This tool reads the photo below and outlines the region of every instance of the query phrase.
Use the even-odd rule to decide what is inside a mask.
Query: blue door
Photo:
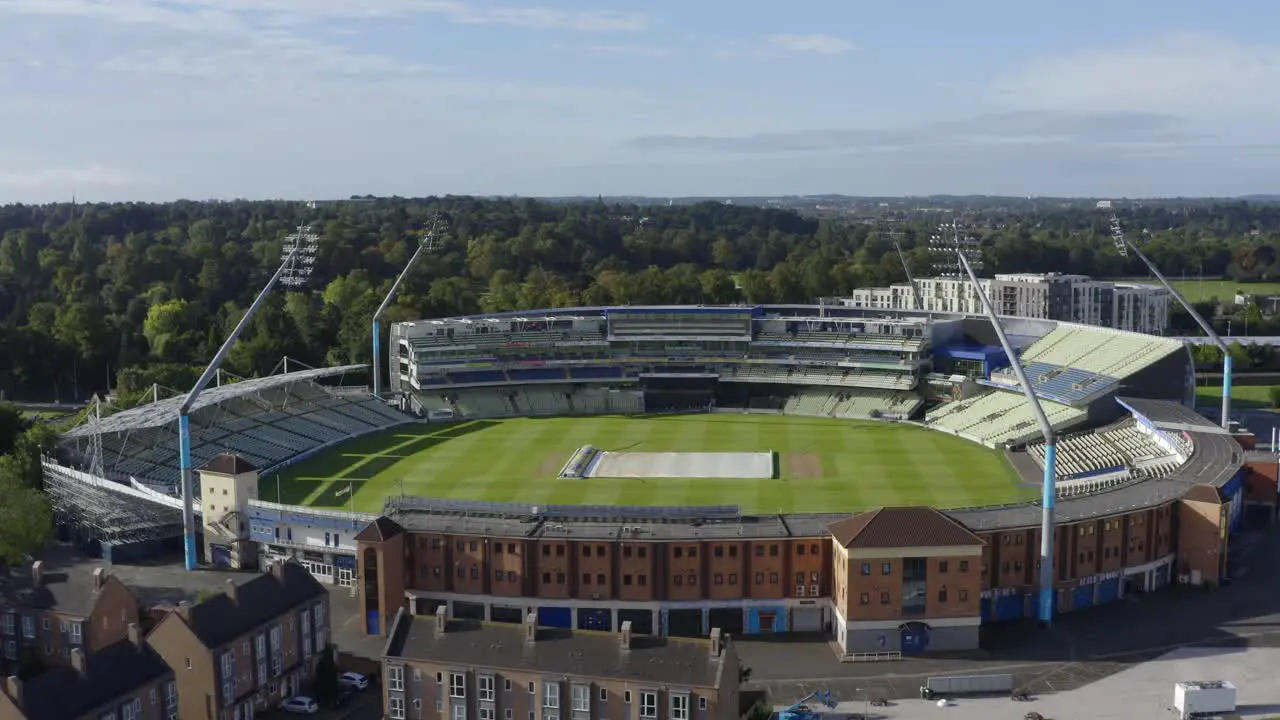
[[[606,631],[612,630],[612,611],[605,609],[587,609],[583,608],[578,610],[578,629],[583,630]]]
[[[366,619],[366,634],[371,635],[380,635],[380,616],[378,610],[371,610],[367,612]]]
[[[994,619],[992,612],[993,612],[992,602],[991,598],[981,598],[980,608],[981,620],[984,622],[988,622]]]
[[[910,626],[905,626],[901,631],[901,651],[905,654],[912,654],[924,652],[928,646],[928,628],[916,625]]]
[[[996,599],[994,612],[996,620],[1011,620],[1022,619],[1026,614],[1026,596],[1019,594],[1014,594],[1000,597]]]
[[[215,567],[226,568],[231,566],[231,552],[229,546],[225,545],[214,544],[210,546],[212,563]]]
[[[1094,604],[1094,597],[1095,585],[1087,585],[1076,588],[1072,594],[1073,608],[1077,610],[1087,608]]]
[[[538,607],[538,621],[541,626],[568,629],[572,629],[572,612],[570,608],[566,607],[545,607]]]
[[[1103,581],[1099,586],[1096,601],[1098,605],[1115,601],[1119,597],[1120,577]]]

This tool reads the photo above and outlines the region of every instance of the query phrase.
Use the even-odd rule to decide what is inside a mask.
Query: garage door
[[[822,630],[823,620],[823,612],[821,607],[793,607],[791,610],[791,628],[793,632],[818,632]]]

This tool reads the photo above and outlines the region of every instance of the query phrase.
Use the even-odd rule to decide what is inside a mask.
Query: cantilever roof
[[[185,396],[179,396],[129,409],[103,419],[98,424],[86,423],[65,433],[64,437],[70,438],[92,435],[96,432],[111,433],[145,429],[175,423]],[[194,412],[235,398],[297,382],[310,381],[339,375],[364,369],[368,365],[348,365],[338,367],[307,370],[251,379],[207,389],[199,396],[190,412]]]

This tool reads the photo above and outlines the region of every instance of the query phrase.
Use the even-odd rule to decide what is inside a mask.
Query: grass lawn
[[[1280,282],[1241,283],[1236,281],[1212,278],[1186,280],[1169,278],[1172,285],[1190,302],[1201,302],[1216,297],[1221,301],[1229,303],[1233,300],[1237,290],[1242,290],[1249,294],[1280,294]],[[1153,278],[1129,278],[1128,281],[1159,285],[1159,281]]]
[[[529,418],[404,426],[351,441],[283,471],[277,478],[264,479],[259,493],[263,500],[380,512],[385,497],[403,491],[410,495],[491,501],[615,505],[689,505],[738,504],[748,513],[853,511],[883,505],[931,505],[945,508],[1016,502],[1035,498],[1038,489],[1022,485],[1002,454],[955,437],[911,426],[880,422],[756,415],[678,415],[674,416]],[[777,452],[780,478],[757,480],[701,479],[559,479],[555,476],[576,449],[588,443],[603,450],[645,452]]]
[[[1233,407],[1239,408],[1262,409],[1272,409],[1272,404],[1270,398],[1271,385],[1233,385],[1231,397]],[[1197,406],[1220,407],[1222,390],[1221,385],[1196,386]]]

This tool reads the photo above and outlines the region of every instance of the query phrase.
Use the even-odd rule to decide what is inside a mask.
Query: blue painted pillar
[[[191,571],[198,569],[198,551],[196,539],[196,529],[194,511],[194,484],[190,442],[189,419],[188,414],[182,413],[179,417],[180,467],[180,477],[183,500],[184,548],[186,570]]]
[[[1042,524],[1040,581],[1038,619],[1046,626],[1051,624],[1054,612],[1054,547],[1055,539],[1054,510],[1056,499],[1056,438],[1046,444],[1042,495]]]

